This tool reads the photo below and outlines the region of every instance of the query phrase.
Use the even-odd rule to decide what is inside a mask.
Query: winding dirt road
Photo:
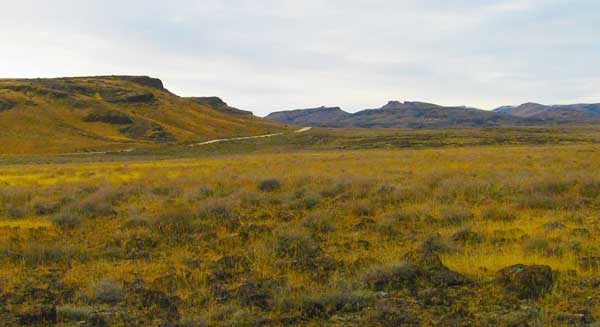
[[[282,135],[285,133],[274,133],[272,134],[268,134],[255,136],[239,137],[234,138],[218,139],[208,141],[199,143],[191,144],[190,146],[192,147],[211,144],[229,141],[241,140],[256,139],[263,138],[267,138],[280,135]],[[293,132],[296,133],[301,133],[306,132],[312,129],[312,127],[305,127]]]

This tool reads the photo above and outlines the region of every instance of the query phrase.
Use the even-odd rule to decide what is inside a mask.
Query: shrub
[[[151,189],[151,193],[158,196],[173,196],[177,195],[181,193],[180,189],[174,186],[157,186]]]
[[[227,282],[233,279],[241,276],[251,271],[251,263],[249,259],[245,256],[233,255],[228,255],[221,258],[214,263],[214,268],[211,272],[208,278],[209,282],[214,283]]]
[[[186,210],[181,208],[173,208],[164,212],[154,219],[153,225],[161,234],[172,236],[176,238],[179,236],[187,235],[195,231],[195,226],[193,220],[194,217]]]
[[[336,263],[332,260],[326,257],[318,242],[310,236],[304,233],[297,231],[287,231],[279,233],[275,241],[274,252],[277,257],[290,260],[292,266],[300,271],[309,271],[314,274],[326,273],[336,268]]]
[[[479,234],[473,231],[472,230],[471,226],[466,226],[454,232],[451,237],[454,242],[456,242],[464,244],[481,243],[483,241],[483,237]]]
[[[369,313],[368,322],[374,326],[391,327],[400,326],[420,326],[421,320],[418,316],[406,309],[406,305],[393,303],[382,303],[375,306]]]
[[[93,287],[93,297],[94,301],[101,303],[108,304],[115,304],[121,302],[124,298],[123,289],[121,285],[111,280],[103,280],[96,283]]]
[[[281,185],[280,181],[274,178],[270,178],[272,179],[267,179],[263,180],[258,183],[258,188],[260,191],[267,192],[271,192],[278,191],[281,189]]]
[[[94,308],[89,306],[82,306],[65,305],[57,307],[57,313],[60,320],[74,321],[78,322],[79,321],[88,321],[91,319],[95,312]]]
[[[376,297],[372,295],[354,292],[355,293],[338,293],[324,294],[319,296],[307,298],[302,301],[300,305],[300,309],[301,315],[307,318],[322,318],[334,315],[340,313],[351,313],[360,311],[368,307]]]
[[[547,239],[540,237],[534,237],[525,241],[523,247],[526,252],[538,253],[547,256],[556,256],[562,254],[562,249],[558,246],[551,246],[551,242]]]
[[[218,200],[206,203],[198,209],[198,217],[203,219],[207,219],[216,223],[216,224],[225,226],[228,230],[233,231],[239,228],[241,224],[240,218],[236,211],[232,207],[230,203],[224,200]]]
[[[312,194],[295,200],[290,206],[294,209],[304,209],[308,210],[313,209],[318,206],[318,205],[320,201],[319,197],[313,194]]]
[[[68,264],[73,258],[85,259],[85,256],[77,250],[77,249],[59,244],[44,244],[34,243],[24,248],[17,256],[18,258],[31,265],[41,265],[51,263],[59,263]]]
[[[389,267],[372,269],[365,275],[365,281],[370,288],[377,291],[384,291],[404,289],[413,289],[416,287],[417,279],[421,276],[421,271],[415,266],[406,263],[402,263]]]
[[[266,310],[271,307],[272,298],[272,294],[277,285],[275,281],[271,279],[258,279],[260,280],[250,279],[245,282],[236,289],[236,294],[239,299],[242,306],[251,307],[257,307],[261,309]]]
[[[198,188],[197,193],[199,198],[202,199],[210,198],[210,197],[214,196],[215,193],[214,190],[206,186],[202,186]]]
[[[335,231],[335,227],[331,221],[331,218],[327,216],[323,217],[317,215],[313,215],[306,218],[303,223],[303,226],[310,230],[315,235],[332,232]]]
[[[473,213],[468,209],[462,206],[451,206],[449,207],[443,207],[440,211],[438,219],[437,218],[438,222],[445,226],[450,225],[460,225],[465,223],[471,221],[474,217]]]
[[[81,225],[82,219],[78,213],[71,211],[63,211],[52,218],[53,224],[62,229],[72,229]]]
[[[15,219],[22,218],[26,215],[26,211],[25,209],[21,207],[12,206],[7,209],[7,214],[9,218]]]
[[[34,213],[38,215],[46,215],[55,213],[59,208],[61,206],[57,203],[36,203],[33,207]]]
[[[375,213],[375,209],[371,201],[365,199],[354,203],[352,207],[352,211],[354,215],[359,216],[373,216]]]
[[[342,194],[350,189],[351,185],[351,183],[347,181],[336,181],[338,182],[334,182],[334,185],[324,189],[320,192],[320,195],[326,198],[333,198]]]
[[[499,221],[508,222],[513,221],[517,218],[517,214],[513,209],[503,206],[491,206],[484,209],[482,213],[482,217],[486,220]]]
[[[220,220],[228,220],[238,217],[237,213],[232,209],[232,204],[224,200],[216,200],[214,201],[210,201],[205,203],[198,208],[198,215],[200,218]]]
[[[442,237],[439,233],[432,233],[427,236],[424,240],[421,246],[420,250],[424,252],[443,253],[450,252],[451,248],[448,244]]]

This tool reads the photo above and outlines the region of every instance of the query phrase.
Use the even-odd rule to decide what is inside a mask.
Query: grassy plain
[[[22,325],[95,326],[325,326],[592,326],[600,316],[600,240],[600,152],[597,129],[590,127],[578,129],[534,129],[532,133],[476,129],[423,132],[343,131],[317,130],[309,133],[262,140],[225,143],[194,150],[170,149],[158,154],[159,161],[143,153],[125,156],[77,158],[69,157],[6,157],[0,169],[0,321],[7,326]],[[519,285],[501,282],[498,270],[515,264],[546,265],[552,269],[551,283],[534,277]],[[172,158],[186,151],[187,158]]]

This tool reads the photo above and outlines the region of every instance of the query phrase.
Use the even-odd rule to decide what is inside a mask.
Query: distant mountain
[[[302,109],[276,112],[269,114],[266,118],[283,123],[299,125],[322,126],[329,126],[352,116],[352,114],[346,112],[337,107],[322,107],[309,109]]]
[[[0,154],[55,153],[86,151],[102,151],[135,147],[150,147],[165,143],[192,142],[211,139],[266,134],[285,130],[284,125],[254,116],[250,113],[229,107],[219,97],[186,99],[169,92],[160,80],[144,76],[98,76],[48,79],[0,79]]]
[[[434,128],[457,127],[523,125],[535,122],[535,119],[524,118],[488,111],[465,107],[447,107],[421,102],[407,102],[391,101],[379,109],[368,109],[351,114],[343,111],[339,108],[322,108],[277,112],[265,117],[276,121],[300,125],[334,127],[372,127],[395,128]]]
[[[583,104],[561,105],[544,105],[536,103],[526,103],[515,107],[511,106],[506,106],[495,109],[495,112],[508,114],[513,116],[527,118],[532,118],[549,122],[563,123],[572,122],[593,121],[600,120],[600,104]]]

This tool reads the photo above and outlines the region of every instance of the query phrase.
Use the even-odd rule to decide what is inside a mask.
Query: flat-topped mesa
[[[413,109],[436,107],[439,107],[439,105],[424,102],[410,101],[401,102],[399,101],[390,101],[380,109]]]
[[[241,115],[253,115],[252,111],[247,111],[231,107],[225,102],[221,98],[214,96],[207,97],[193,97],[187,98],[190,100],[198,104],[206,106],[218,111],[230,114]]]
[[[273,112],[265,118],[288,124],[306,125],[323,126],[333,124],[351,116],[351,114],[344,111],[339,107],[329,107],[321,106],[321,107],[306,109],[300,109],[285,111]]]
[[[136,76],[118,75],[114,75],[112,76],[106,76],[127,81],[132,82],[137,84],[154,88],[163,91],[167,90],[164,87],[163,83],[160,79],[147,76]]]

